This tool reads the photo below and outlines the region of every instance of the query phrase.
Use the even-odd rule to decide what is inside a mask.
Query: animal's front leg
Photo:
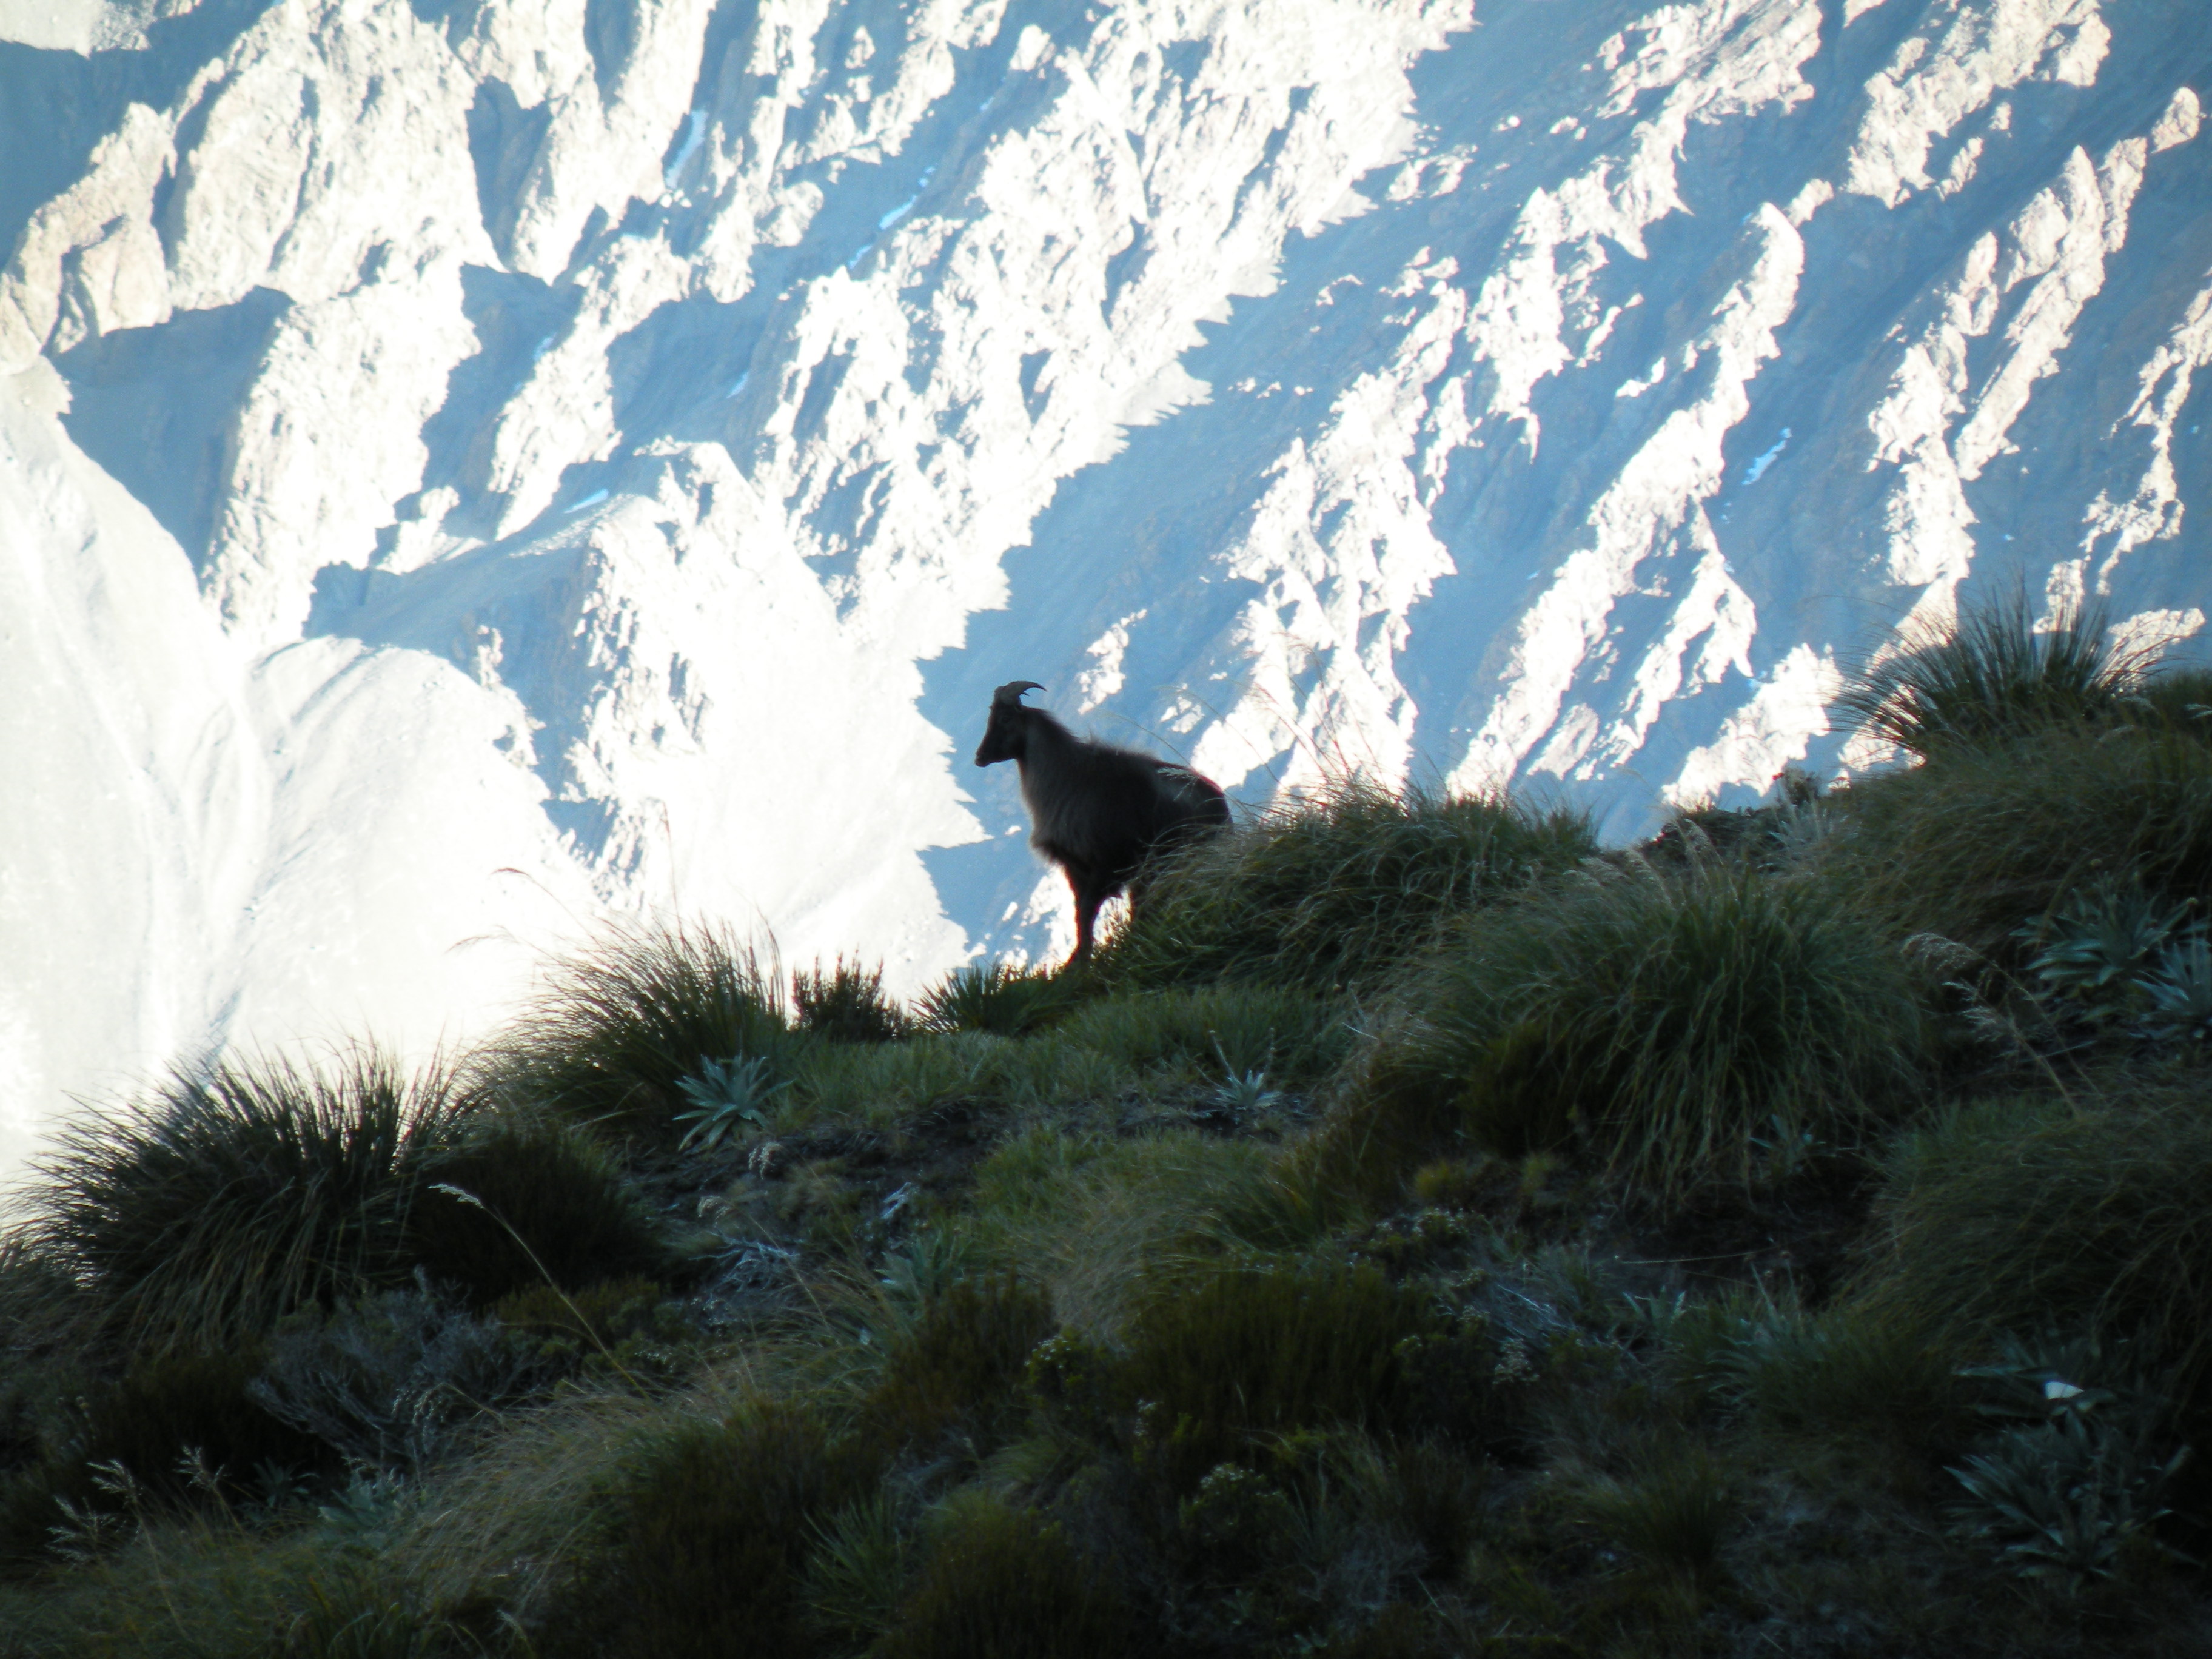
[[[1103,901],[1103,896],[1096,883],[1070,869],[1068,878],[1073,895],[1077,942],[1067,965],[1072,967],[1089,960],[1092,949],[1096,916]]]

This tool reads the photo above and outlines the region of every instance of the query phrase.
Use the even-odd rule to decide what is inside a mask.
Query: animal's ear
[[[1046,689],[1036,682],[1011,682],[999,687],[994,694],[993,708],[1022,706],[1021,698],[1028,690]]]

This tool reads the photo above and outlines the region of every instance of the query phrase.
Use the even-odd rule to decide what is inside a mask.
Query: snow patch
[[[1755,459],[1747,469],[1740,482],[1741,487],[1747,488],[1757,483],[1788,445],[1791,435],[1791,428],[1784,427],[1775,444]]]

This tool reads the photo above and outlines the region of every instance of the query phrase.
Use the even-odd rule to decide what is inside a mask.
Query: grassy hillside
[[[1756,811],[1687,812],[1642,848],[1601,850],[1571,814],[1352,786],[1178,855],[1136,919],[1079,975],[972,967],[904,1008],[853,960],[793,975],[712,927],[612,936],[549,974],[539,1006],[482,1051],[411,1077],[366,1046],[317,1068],[234,1058],[79,1123],[32,1178],[0,1255],[0,1655],[984,1656],[2171,1654],[2212,1648],[2212,1476],[2189,1455],[2212,1421],[2212,682],[2113,656],[2097,618],[2039,635],[2001,613],[1882,664],[1846,703],[1917,763],[1827,791],[1797,777]]]

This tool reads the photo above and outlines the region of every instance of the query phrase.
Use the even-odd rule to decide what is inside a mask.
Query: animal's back
[[[1155,761],[1157,775],[1164,799],[1173,804],[1173,824],[1224,830],[1231,824],[1231,817],[1225,793],[1215,782],[1186,766]]]
[[[1022,790],[1032,819],[1032,845],[1046,856],[1094,867],[1109,867],[1124,862],[1120,854],[1132,838],[1149,842],[1158,830],[1153,817],[1161,793],[1156,781],[1163,768],[1158,761],[1140,752],[1092,741],[1067,747],[1042,766],[1033,760],[1022,774]],[[1103,803],[1116,803],[1121,811],[1101,811]]]
[[[1085,759],[1095,777],[1111,777],[1121,787],[1106,797],[1123,803],[1122,815],[1062,811],[1052,819],[1038,809],[1047,803],[1033,799],[1034,846],[1047,857],[1085,866],[1118,886],[1133,876],[1148,856],[1196,836],[1228,828],[1231,820],[1226,797],[1215,783],[1188,769],[1135,750],[1098,745]]]

